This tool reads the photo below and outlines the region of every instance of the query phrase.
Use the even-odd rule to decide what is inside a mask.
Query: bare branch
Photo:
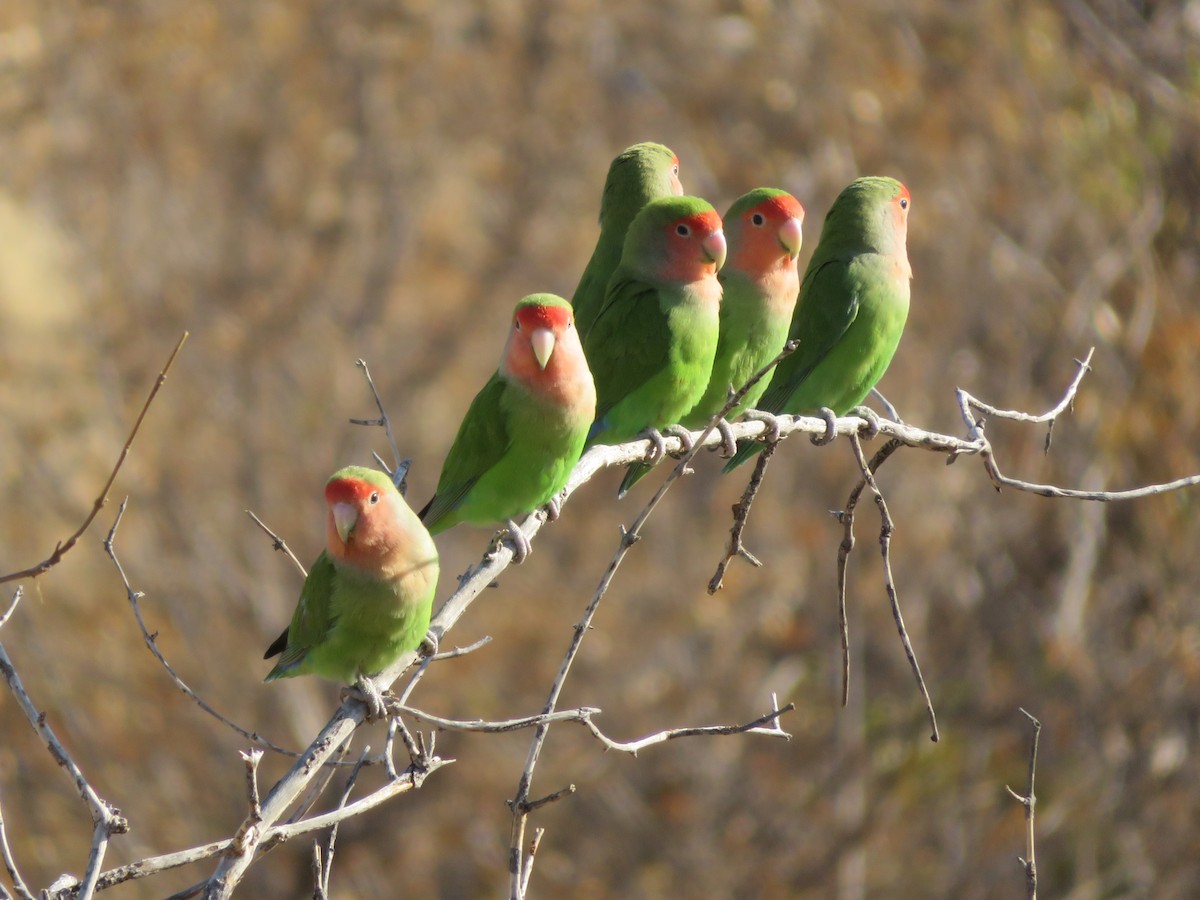
[[[723,576],[730,562],[735,558],[740,556],[756,567],[761,567],[763,563],[746,549],[742,541],[742,534],[745,528],[751,506],[761,486],[768,464],[778,446],[778,441],[767,444],[759,454],[751,477],[739,502],[732,507],[733,521],[724,557],[719,563],[707,587],[709,595],[714,594],[723,587]]]
[[[379,420],[349,419],[352,424],[383,427],[388,441],[394,455],[395,466],[391,468],[385,467],[397,477],[396,485],[402,495],[406,494],[405,479],[410,461],[402,458],[392,428],[389,418],[386,413],[381,397],[373,381],[366,361],[358,358],[355,363],[362,371],[373,396],[380,415]]]
[[[399,780],[389,782],[374,792],[342,808],[295,823],[274,826],[265,830],[262,836],[262,846],[266,849],[288,840],[318,831],[373,809],[396,796],[420,788],[429,774],[455,761],[450,759],[433,759],[427,769],[410,768],[403,773]],[[104,872],[98,880],[97,889],[103,890],[125,882],[155,875],[165,871],[216,857],[230,850],[234,843],[232,838],[168,854],[148,858]],[[48,891],[49,900],[71,900],[76,897],[78,881]],[[183,896],[193,896],[201,891],[206,881],[187,889],[192,892]]]
[[[129,434],[108,479],[93,504],[93,508],[81,525],[66,541],[58,544],[52,554],[39,564],[25,569],[0,576],[0,584],[29,577],[36,578],[60,562],[63,556],[74,547],[78,540],[86,531],[107,502],[109,492],[128,454],[145,417],[186,339],[189,332],[184,331],[157,377]]]
[[[307,570],[295,555],[286,542],[263,522],[252,510],[246,509],[247,514],[272,540],[274,550],[284,552],[297,568],[303,577],[307,579]]]
[[[23,586],[18,586],[14,592],[8,607],[0,618],[0,629],[2,629],[15,611],[23,594]]]
[[[857,506],[863,490],[868,486],[865,476],[858,483],[849,495],[844,509],[835,514],[844,527],[844,535],[839,547],[837,562],[838,615],[842,649],[842,706],[847,706],[849,698],[850,658],[849,653],[848,620],[846,605],[848,559],[856,544],[853,528]],[[888,457],[903,445],[900,441],[890,440],[884,444],[867,465],[867,470],[873,473]]]
[[[589,718],[584,719],[584,723],[595,737],[603,743],[606,748],[636,755],[641,749],[683,737],[726,735],[749,733],[769,735],[790,740],[792,736],[780,728],[779,715],[796,709],[793,702],[779,708],[773,695],[772,702],[772,711],[746,724],[686,727],[664,730],[633,741],[621,742],[608,738]]]
[[[128,497],[122,501],[112,525],[104,541],[104,548],[112,561],[121,579],[138,626],[142,634],[144,643],[159,662],[179,689],[208,714],[257,746],[291,757],[298,757],[297,753],[277,745],[227,718],[199,696],[177,673],[157,646],[157,632],[151,633],[144,622],[139,602],[143,594],[133,589],[115,550],[115,536],[126,509]]]
[[[895,623],[911,669],[924,702],[931,727],[931,741],[938,742],[939,735],[932,703],[904,624],[890,563],[890,542],[895,526],[881,491],[875,479],[873,471],[865,458],[857,435],[852,435],[850,441],[864,479],[874,495],[881,521],[880,543],[885,585]]]
[[[1035,851],[1035,837],[1034,822],[1036,801],[1035,790],[1035,782],[1037,755],[1041,726],[1041,722],[1022,707],[1019,711],[1027,717],[1032,725],[1032,733],[1026,791],[1024,795],[1019,794],[1006,784],[1006,791],[1024,807],[1026,823],[1026,857],[1018,859],[1025,871],[1027,896],[1028,900],[1036,900],[1037,888],[1037,877]]]
[[[2,807],[0,807],[0,856],[2,860],[10,881],[20,900],[36,900],[29,890],[20,873],[8,842],[3,815]],[[8,897],[7,891],[4,897]],[[0,885],[0,890],[4,889]]]
[[[112,834],[123,834],[129,831],[129,823],[118,810],[99,797],[47,723],[45,714],[38,710],[27,693],[2,643],[0,643],[0,669],[17,703],[57,764],[68,772],[75,784],[77,791],[89,809],[94,827],[92,844],[87,867],[78,896],[84,900],[92,897],[109,838]]]
[[[407,714],[446,730],[491,733],[502,733],[546,725],[555,722],[565,722],[572,721],[588,724],[591,716],[602,712],[599,708],[583,707],[513,719],[493,721],[481,720],[453,720],[440,717],[412,707],[404,706],[390,706],[389,709],[397,713]]]

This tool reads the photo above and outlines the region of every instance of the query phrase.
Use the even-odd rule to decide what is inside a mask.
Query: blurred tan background
[[[913,305],[906,336],[881,387],[909,422],[961,434],[953,388],[1035,412],[1053,405],[1091,344],[1095,369],[1044,458],[1044,430],[995,422],[989,430],[1008,473],[1090,489],[1125,487],[1200,471],[1200,3],[1050,2],[611,2],[150,2],[111,4],[5,0],[0,26],[0,571],[36,563],[85,516],[157,371],[183,328],[192,333],[113,490],[131,498],[117,546],[167,657],[199,692],[236,721],[288,746],[303,747],[334,708],[335,688],[313,680],[263,686],[261,652],[289,617],[301,580],[242,512],[254,508],[309,562],[321,546],[321,483],[335,467],[388,451],[381,431],[347,424],[374,409],[354,359],[367,359],[413,466],[411,500],[424,503],[466,404],[494,367],[513,302],[536,289],[570,294],[594,243],[600,189],[610,158],[635,140],[662,140],[680,154],[684,187],[724,207],[755,185],[787,187],[807,206],[805,263],[835,193],[857,174],[893,174],[912,189]],[[772,690],[799,707],[783,721],[795,738],[690,739],[629,756],[607,753],[578,727],[553,730],[533,793],[576,783],[579,793],[534,815],[547,830],[530,887],[534,897],[1023,897],[1021,809],[1003,791],[1024,784],[1029,731],[1019,705],[1042,718],[1037,851],[1044,897],[1198,897],[1200,892],[1200,531],[1195,492],[1103,507],[993,491],[979,463],[904,451],[880,475],[898,527],[892,546],[901,601],[943,728],[934,746],[882,592],[875,509],[864,506],[850,572],[854,697],[841,711],[833,584],[840,529],[831,517],[856,479],[850,448],[795,441],[780,449],[746,537],[767,568],[734,567],[720,595],[704,593],[746,476],[718,478],[713,458],[670,496],[605,600],[562,701],[603,707],[602,726],[621,739],[676,725],[743,721],[766,711]],[[31,693],[102,795],[123,809],[134,829],[113,842],[110,865],[229,836],[245,812],[241,740],[178,693],[141,643],[120,583],[100,548],[115,502],[65,562],[33,585],[1,637]],[[434,669],[413,701],[444,716],[498,718],[536,712],[618,534],[661,475],[617,505],[613,472],[578,493],[523,565],[471,609],[450,642],[494,636],[486,650]],[[507,884],[508,808],[531,735],[441,735],[440,753],[458,759],[417,793],[345,825],[332,885],[338,898],[502,896]],[[0,799],[14,853],[33,887],[84,867],[91,822],[5,691],[0,694]],[[310,895],[309,841],[295,841],[255,865],[241,894],[269,899]],[[464,527],[443,535],[443,597],[487,543],[487,532]],[[163,897],[212,871],[211,863],[115,889],[120,897]],[[265,784],[286,765],[269,755]]]

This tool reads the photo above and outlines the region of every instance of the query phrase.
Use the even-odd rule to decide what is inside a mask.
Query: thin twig
[[[18,585],[13,594],[12,598],[8,607],[2,616],[0,616],[0,629],[2,629],[15,611],[23,595],[23,586]]]
[[[880,515],[881,527],[879,540],[883,567],[885,588],[899,635],[911,669],[925,705],[931,728],[931,741],[936,742],[940,739],[933,706],[902,617],[898,599],[898,595],[891,569],[890,550],[891,537],[894,532],[894,524],[885,500],[862,450],[858,435],[853,435],[850,439],[856,460],[865,479],[875,498],[875,502]]]
[[[104,541],[106,553],[112,561],[121,579],[138,626],[142,634],[144,642],[178,688],[204,711],[217,720],[257,746],[294,758],[300,756],[296,752],[282,747],[241,726],[224,716],[196,693],[178,674],[167,660],[157,645],[157,632],[150,632],[146,625],[141,612],[139,601],[144,595],[132,587],[115,550],[115,537],[128,503],[127,496],[120,505],[113,523]]]
[[[303,577],[307,579],[307,570],[295,555],[286,542],[262,521],[252,510],[246,509],[247,514],[255,523],[262,530],[271,538],[274,550],[284,552],[297,568]]]
[[[844,529],[843,539],[839,546],[837,565],[838,618],[842,649],[842,707],[847,706],[849,698],[850,657],[849,650],[848,619],[846,605],[848,559],[856,544],[853,528],[856,509],[863,490],[868,486],[865,476],[858,483],[849,495],[844,509],[836,513]],[[872,473],[893,453],[903,445],[895,439],[885,442],[866,467]]]
[[[255,748],[247,752],[241,752],[240,754],[245,764],[248,800],[249,800],[252,818],[261,818],[261,804],[257,778],[257,769],[263,755],[262,749]]]
[[[20,900],[36,900],[29,890],[20,873],[8,841],[5,826],[2,807],[0,807],[0,857],[14,889],[17,893]]]
[[[641,749],[683,737],[728,735],[750,733],[769,735],[790,740],[792,735],[782,729],[779,722],[779,716],[796,708],[793,702],[779,708],[773,695],[772,700],[772,711],[745,724],[685,727],[664,730],[633,741],[621,742],[609,738],[588,718],[583,721],[593,735],[608,749],[624,752],[636,756]]]
[[[336,841],[340,823],[336,821],[330,830],[326,847],[323,870],[318,885],[318,889],[322,898],[329,897],[329,885],[336,846]],[[356,782],[369,753],[370,748],[368,744],[360,754],[357,762],[348,776],[339,801],[335,809],[340,811],[345,809]]]
[[[89,809],[93,824],[93,839],[87,867],[78,895],[83,900],[88,900],[92,897],[110,836],[129,832],[129,824],[116,808],[100,798],[47,723],[45,714],[39,711],[26,691],[2,643],[0,643],[0,670],[19,706],[57,764],[68,772],[75,784],[77,791]]]
[[[545,832],[544,827],[539,827],[535,829],[528,851],[521,880],[521,889],[523,894],[527,891],[528,885],[536,855]],[[572,785],[570,790],[574,791],[574,785]]]
[[[1041,726],[1041,722],[1022,707],[1019,711],[1027,717],[1032,725],[1032,733],[1026,791],[1024,795],[1019,794],[1006,784],[1006,791],[1024,807],[1026,823],[1026,858],[1017,857],[1025,872],[1027,896],[1028,900],[1036,900],[1037,888],[1037,877],[1035,851],[1035,833],[1034,824],[1036,800],[1035,785],[1037,755]]]
[[[342,808],[295,823],[274,826],[264,830],[262,840],[264,851],[285,841],[321,830],[375,808],[396,796],[420,788],[427,776],[443,766],[453,763],[453,759],[434,759],[427,770],[416,769],[407,771],[398,780],[390,782],[372,793]],[[99,877],[97,889],[102,890],[133,880],[149,877],[176,868],[220,856],[229,850],[235,841],[227,839],[160,856],[150,857],[106,871]],[[49,892],[49,900],[71,900],[76,897],[78,881]],[[181,892],[181,896],[193,896],[200,892],[206,882],[201,882],[189,889],[191,894]]]
[[[739,555],[756,567],[761,567],[763,563],[746,549],[742,541],[742,534],[746,525],[750,509],[764,478],[766,469],[779,444],[776,442],[767,444],[759,454],[751,477],[740,500],[732,507],[733,521],[724,557],[719,563],[707,586],[708,594],[714,594],[723,587],[723,576],[730,562]]]
[[[86,531],[107,502],[109,492],[128,454],[145,417],[186,339],[189,332],[184,331],[157,377],[129,434],[104,486],[94,502],[92,510],[74,533],[64,541],[58,544],[52,554],[39,564],[19,571],[0,576],[0,584],[29,577],[36,578],[58,563]]]
[[[489,635],[485,635],[476,641],[464,647],[455,647],[452,649],[444,651],[440,651],[431,658],[434,661],[442,661],[457,658],[475,652],[488,644],[494,639]]]
[[[585,723],[589,722],[591,716],[602,712],[598,707],[583,707],[506,720],[491,721],[478,719],[474,720],[456,720],[440,717],[412,707],[389,704],[389,709],[397,713],[407,714],[443,729],[459,731],[490,733],[504,733],[546,725],[555,722],[566,722],[571,721]]]
[[[382,399],[373,381],[366,361],[358,358],[354,364],[361,369],[373,396],[380,415],[379,420],[349,419],[352,424],[383,427],[388,441],[394,455],[395,467],[388,470],[399,473],[403,466],[404,470],[396,487],[400,489],[404,477],[407,473],[406,460],[402,460],[389,418],[386,413]],[[406,492],[401,490],[402,495]]]

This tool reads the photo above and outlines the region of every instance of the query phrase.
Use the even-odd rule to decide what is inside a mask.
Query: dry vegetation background
[[[4,0],[0,19],[0,571],[39,561],[86,513],[154,376],[183,328],[192,334],[113,492],[131,499],[117,546],[165,652],[187,680],[230,717],[280,742],[303,747],[334,708],[335,688],[313,680],[263,686],[261,651],[289,617],[301,580],[242,512],[254,508],[309,562],[322,540],[320,484],[335,467],[386,449],[382,432],[346,423],[374,411],[354,359],[367,358],[413,465],[411,498],[425,501],[466,403],[494,367],[513,302],[535,289],[570,294],[593,244],[600,186],[610,157],[634,140],[663,140],[680,154],[684,186],[722,208],[750,186],[787,187],[807,206],[805,263],[835,193],[856,174],[894,174],[912,189],[913,313],[883,390],[911,423],[961,434],[953,387],[1001,404],[1039,411],[1054,403],[1088,345],[1098,345],[1094,372],[1044,458],[1041,430],[997,423],[989,430],[1009,474],[1091,488],[1131,486],[1200,470],[1200,2],[977,0],[964,3],[568,0],[514,3]],[[841,711],[833,584],[840,509],[857,471],[845,441],[818,450],[800,438],[781,447],[746,537],[767,568],[735,567],[717,597],[704,593],[746,473],[719,479],[711,457],[671,495],[606,598],[562,701],[602,707],[608,733],[629,738],[672,725],[746,721],[767,709],[770,690],[799,707],[784,719],[791,743],[752,736],[674,742],[633,757],[608,753],[575,725],[553,730],[533,794],[576,783],[579,793],[534,815],[547,831],[530,887],[536,897],[1023,897],[1021,811],[1002,788],[1023,785],[1029,732],[1018,705],[1043,719],[1037,851],[1044,896],[1188,898],[1200,895],[1200,525],[1195,492],[1106,507],[993,491],[978,463],[903,451],[880,477],[899,528],[892,545],[901,599],[943,729],[934,746],[885,602],[869,504],[850,571],[855,696]],[[99,544],[115,509],[108,509],[68,560],[35,583],[1,636],[31,692],[98,790],[132,820],[107,857],[111,865],[228,836],[245,813],[241,738],[210,720],[173,688],[141,643],[121,587]],[[493,635],[489,648],[434,670],[413,701],[444,716],[500,718],[538,710],[581,610],[649,484],[619,505],[612,472],[586,488],[449,637],[453,644]],[[459,759],[419,791],[344,826],[332,883],[337,897],[497,896],[507,889],[508,808],[531,735],[441,735],[440,753]],[[0,695],[0,797],[14,850],[32,886],[83,868],[91,826],[84,808],[5,692]],[[258,862],[240,892],[250,898],[309,894],[307,840]],[[443,589],[484,549],[487,533],[464,527],[442,536]],[[116,889],[116,896],[161,897],[209,873],[211,864]],[[285,766],[268,756],[264,783]]]

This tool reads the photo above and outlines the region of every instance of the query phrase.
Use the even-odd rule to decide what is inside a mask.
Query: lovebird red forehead
[[[572,317],[571,308],[564,306],[534,305],[520,307],[515,314],[515,320],[525,329],[547,328],[557,332],[566,328]]]
[[[685,224],[689,226],[698,234],[703,235],[710,234],[722,228],[722,221],[718,213],[713,209],[683,217],[671,226],[672,231],[679,224]]]
[[[900,191],[898,195],[897,194],[897,199],[901,199],[908,200],[911,204],[911,197],[910,193],[908,189],[904,184],[900,184]]]
[[[782,195],[766,198],[755,207],[756,211],[762,212],[764,216],[773,221],[781,221],[794,217],[803,220],[805,210],[797,199],[789,194]]]
[[[325,486],[325,496],[328,504],[332,504],[341,502],[354,504],[364,500],[370,496],[372,492],[380,489],[362,479],[346,478],[330,480]]]

